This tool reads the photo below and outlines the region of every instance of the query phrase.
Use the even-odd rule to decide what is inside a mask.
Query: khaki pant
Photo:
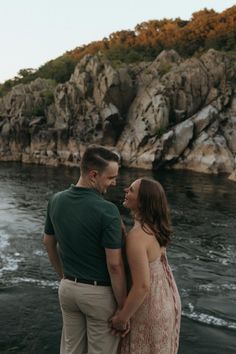
[[[60,354],[116,354],[119,342],[119,338],[111,335],[107,320],[112,316],[116,309],[116,303],[112,292],[112,288],[107,286],[97,286],[78,283],[66,279],[62,279],[59,288],[59,298],[63,319],[63,329]]]

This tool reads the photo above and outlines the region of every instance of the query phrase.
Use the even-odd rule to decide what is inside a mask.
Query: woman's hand
[[[120,313],[120,311],[117,311],[109,321],[110,326],[112,330],[112,334],[118,336],[125,337],[130,330],[130,321],[129,321],[122,319],[122,317]]]
[[[117,330],[122,331],[126,330],[127,324],[128,324],[127,321],[122,320],[122,318],[120,318],[119,313],[116,313],[111,319],[111,324],[112,328],[116,329]]]

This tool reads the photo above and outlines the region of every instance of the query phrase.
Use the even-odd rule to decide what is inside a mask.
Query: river
[[[130,213],[122,207],[123,188],[137,177],[146,176],[158,179],[165,188],[170,206],[175,237],[168,250],[168,257],[180,292],[183,308],[179,354],[236,354],[236,348],[236,184],[227,180],[224,176],[211,176],[183,171],[173,171],[157,172],[129,169],[121,169],[117,186],[108,193],[107,198],[117,204],[128,229],[131,225]],[[64,189],[76,182],[79,176],[79,169],[62,167],[55,168],[51,167],[0,162],[0,354],[59,354],[61,318],[57,295],[58,283],[41,242],[47,201],[54,192]]]

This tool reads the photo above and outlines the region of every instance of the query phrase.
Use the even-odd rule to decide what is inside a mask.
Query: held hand
[[[131,325],[130,327],[130,322],[129,320],[126,328],[126,329],[122,331],[114,329],[115,328],[111,328],[111,334],[118,337],[124,338],[130,331]]]
[[[121,318],[120,313],[118,310],[113,317],[109,320],[110,327],[112,328],[112,334],[117,335],[121,335],[119,336],[124,337],[130,330],[130,321],[125,321]]]
[[[119,315],[120,314],[118,314],[114,315],[111,319],[111,327],[119,331],[122,331],[126,329],[126,327],[127,323],[120,318]]]
[[[124,338],[130,331],[131,328],[130,319],[127,323],[126,329],[124,331],[120,332],[121,339],[122,338]]]
[[[115,336],[117,336],[123,338],[129,333],[131,328],[130,323],[130,321],[128,321],[127,324],[127,326],[125,330],[121,331],[111,327],[111,334]]]

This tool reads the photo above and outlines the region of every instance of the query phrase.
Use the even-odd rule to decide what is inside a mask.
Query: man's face
[[[116,178],[117,180],[119,166],[117,162],[111,161],[103,172],[98,173],[95,178],[95,187],[100,193],[105,194],[110,186],[115,186],[116,184]]]

